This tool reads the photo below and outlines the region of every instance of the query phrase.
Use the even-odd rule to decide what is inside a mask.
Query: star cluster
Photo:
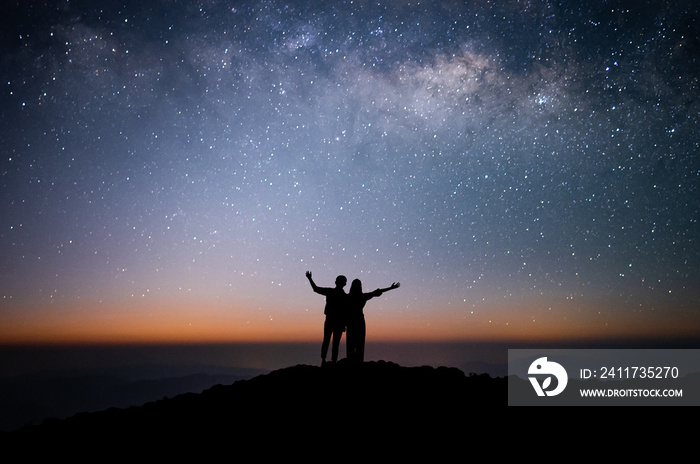
[[[160,0],[153,2],[13,2],[3,20],[1,113],[0,202],[0,318],[8,321],[5,336],[42,337],[32,324],[51,313],[57,322],[110,320],[118,313],[145,324],[154,310],[179,312],[176,323],[202,325],[203,320],[244,337],[238,326],[276,335],[291,320],[317,329],[322,304],[306,284],[303,271],[312,270],[319,286],[331,286],[336,274],[358,277],[371,289],[400,281],[403,287],[369,306],[383,309],[374,326],[385,336],[467,338],[471,337],[668,335],[679,329],[698,335],[699,200],[698,6],[694,2],[612,1],[583,6],[571,1],[341,1],[317,2]]]

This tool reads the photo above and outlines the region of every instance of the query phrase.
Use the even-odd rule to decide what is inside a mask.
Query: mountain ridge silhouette
[[[150,443],[155,433],[173,439],[199,439],[210,440],[225,437],[248,443],[260,443],[271,436],[289,443],[316,437],[322,440],[329,428],[333,431],[327,436],[363,436],[386,433],[425,433],[440,436],[462,433],[462,429],[454,426],[480,411],[505,408],[507,404],[507,379],[465,373],[454,367],[407,367],[385,361],[372,361],[356,364],[342,360],[335,364],[321,367],[302,364],[276,370],[228,385],[218,384],[200,393],[186,393],[132,407],[77,414],[65,419],[52,419],[0,435],[15,441],[29,440],[34,442],[48,440],[63,442],[79,437],[95,445]]]
[[[7,431],[16,430],[27,424],[38,424],[49,418],[64,419],[81,412],[99,411],[113,407],[121,408],[137,405],[187,392],[201,392],[217,384],[234,382],[270,371],[264,370],[249,370],[241,369],[218,373],[211,368],[208,372],[179,375],[175,372],[169,376],[165,371],[163,377],[148,378],[144,375],[132,379],[128,378],[130,368],[123,371],[117,370],[112,373],[97,372],[84,374],[60,373],[53,375],[49,373],[34,374],[0,379],[0,430]],[[153,372],[159,372],[157,365]]]

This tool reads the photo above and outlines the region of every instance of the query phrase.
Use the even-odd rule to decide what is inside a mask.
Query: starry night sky
[[[448,339],[694,337],[700,336],[700,209],[699,5],[693,1],[349,1],[299,2],[263,1],[107,1],[14,1],[5,6],[2,20],[0,118],[0,341],[275,340],[320,338],[324,298],[312,292],[303,273],[310,270],[319,286],[332,286],[337,274],[362,280],[366,292],[399,281],[402,287],[367,303],[368,339]]]

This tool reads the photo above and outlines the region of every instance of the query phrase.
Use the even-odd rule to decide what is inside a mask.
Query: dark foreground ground
[[[467,375],[455,368],[405,367],[390,362],[376,361],[355,365],[342,361],[332,366],[298,365],[227,385],[217,385],[199,394],[188,393],[134,407],[79,414],[64,420],[49,420],[0,436],[9,447],[20,446],[25,457],[45,451],[47,444],[61,450],[110,449],[114,453],[123,453],[132,448],[141,451],[158,448],[171,453],[187,444],[200,443],[203,451],[224,448],[234,455],[244,449],[270,453],[287,446],[336,446],[340,448],[399,438],[410,446],[413,436],[425,440],[440,440],[473,439],[479,431],[499,421],[507,407],[507,379],[480,375]]]

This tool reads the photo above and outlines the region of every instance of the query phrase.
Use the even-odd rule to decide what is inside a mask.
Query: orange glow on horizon
[[[248,306],[232,307],[222,305],[218,302],[193,305],[190,301],[153,305],[141,303],[128,305],[84,303],[80,306],[63,307],[54,304],[40,310],[18,311],[4,318],[0,327],[0,344],[47,344],[212,343],[303,342],[317,342],[322,338],[323,315],[320,308],[293,307],[274,314],[264,308]],[[594,318],[569,316],[564,318],[542,310],[535,318],[531,315],[535,312],[498,310],[484,311],[480,315],[464,314],[450,310],[407,316],[394,309],[386,308],[379,311],[366,311],[367,341],[406,342],[456,342],[467,341],[494,342],[514,340],[536,342],[579,340],[595,340],[698,337],[700,329],[697,323],[689,324],[686,318],[669,316],[649,318],[632,325],[621,318]]]

